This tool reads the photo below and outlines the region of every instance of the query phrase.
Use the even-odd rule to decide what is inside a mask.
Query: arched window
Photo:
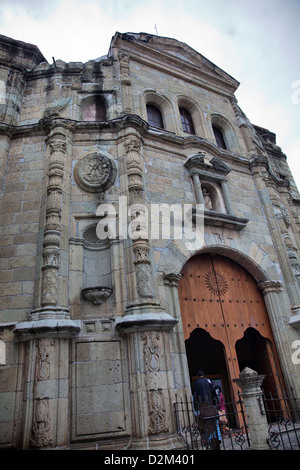
[[[149,104],[148,106],[147,104],[147,116],[149,125],[160,128],[164,128],[163,123],[162,115],[160,111],[157,107],[154,106]]]
[[[106,121],[106,108],[105,103],[102,97],[100,96],[94,96],[89,100],[87,105],[84,107],[83,112],[83,120],[86,121]]]
[[[226,150],[227,148],[222,131],[220,128],[214,125],[212,126],[216,142],[218,147]]]
[[[181,118],[182,128],[184,132],[191,134],[195,134],[195,132],[192,117],[189,111],[188,111],[184,108],[179,108]]]

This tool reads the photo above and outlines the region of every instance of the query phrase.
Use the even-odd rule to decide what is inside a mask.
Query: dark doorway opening
[[[276,398],[281,396],[282,388],[279,378],[276,376],[277,372],[275,368],[276,362],[273,355],[271,342],[265,338],[254,328],[248,328],[245,332],[244,337],[236,342],[236,352],[240,369],[241,371],[246,367],[256,371],[260,375],[266,375],[262,383],[262,389],[265,397],[268,403],[267,408],[268,408],[267,417],[270,422],[275,421],[278,414],[281,410],[280,401]]]
[[[221,341],[213,339],[211,335],[203,329],[197,327],[191,334],[189,339],[185,343],[192,390],[193,390],[193,383],[197,375],[197,370],[201,368],[204,372],[206,377],[210,379],[214,385],[221,385],[226,402],[231,402],[232,400],[231,388],[228,373],[224,347]]]
[[[254,328],[248,328],[245,332],[244,337],[236,342],[236,350],[240,371],[241,371],[246,367],[248,367],[255,371],[260,375],[265,375],[262,385],[263,390],[268,397],[270,393],[274,395],[278,393],[271,365],[269,356],[271,349],[270,341],[265,338]]]

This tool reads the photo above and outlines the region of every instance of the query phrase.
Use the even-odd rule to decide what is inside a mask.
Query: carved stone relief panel
[[[104,191],[113,185],[115,179],[116,173],[113,162],[108,156],[97,152],[94,152],[80,159],[75,166],[74,171],[74,176],[77,183],[81,188],[88,192],[100,192]]]

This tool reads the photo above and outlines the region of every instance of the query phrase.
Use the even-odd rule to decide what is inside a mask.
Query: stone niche
[[[95,305],[99,305],[107,300],[112,295],[111,255],[109,239],[103,241],[98,238],[96,232],[96,224],[93,224],[85,229],[83,236],[83,261],[82,284],[82,295],[85,300],[90,302]]]

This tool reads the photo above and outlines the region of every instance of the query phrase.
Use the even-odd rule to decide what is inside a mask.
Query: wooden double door
[[[191,258],[182,269],[182,277],[179,283],[179,296],[184,335],[191,380],[199,368],[205,371],[206,376],[222,382],[227,401],[236,400],[238,389],[231,379],[238,378],[239,374],[246,366],[266,376],[263,383],[264,391],[281,394],[283,382],[273,336],[262,293],[257,286],[257,282],[244,268],[229,258],[217,255],[204,254]]]

